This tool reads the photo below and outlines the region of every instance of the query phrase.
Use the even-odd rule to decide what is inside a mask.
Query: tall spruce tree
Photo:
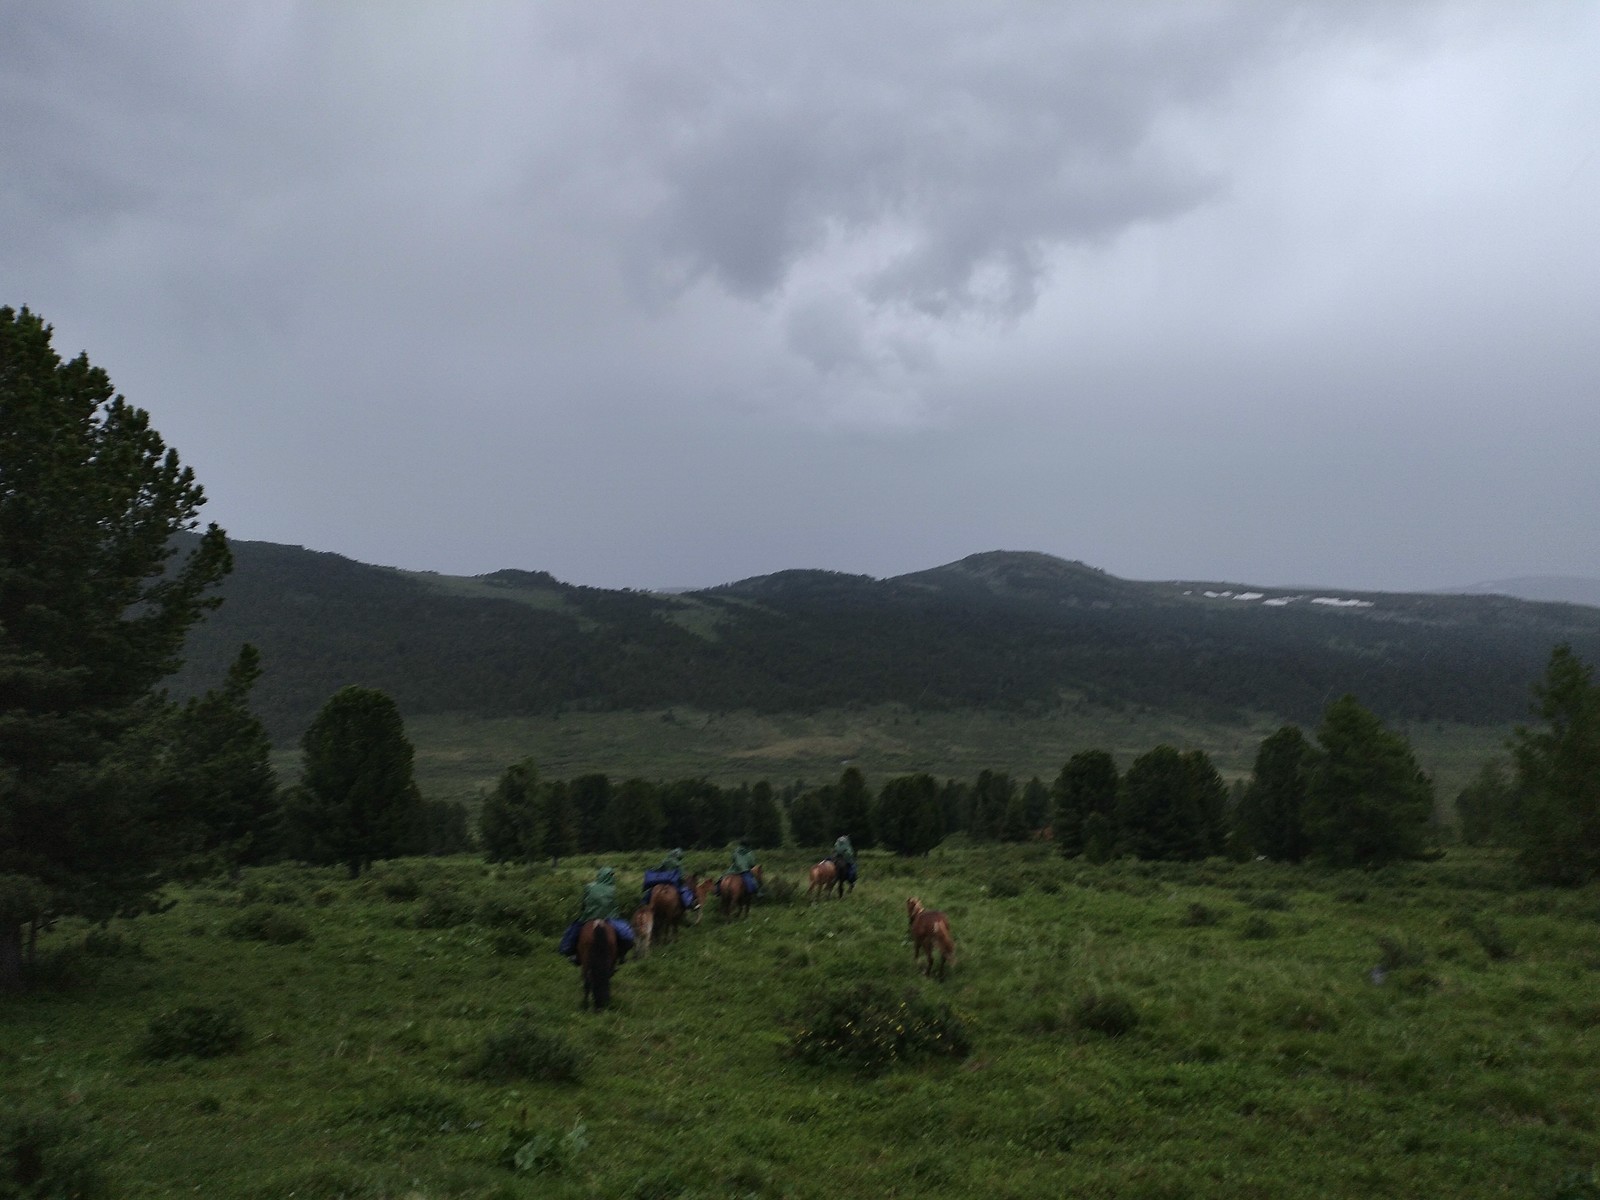
[[[1521,862],[1537,881],[1580,886],[1600,878],[1600,686],[1595,685],[1592,668],[1577,657],[1567,645],[1554,649],[1542,680],[1535,685],[1533,712],[1543,723],[1541,728],[1519,727],[1514,736],[1513,747],[1523,808],[1521,826]]]
[[[1306,798],[1306,825],[1312,854],[1337,867],[1372,867],[1418,856],[1423,849],[1433,801],[1432,784],[1418,764],[1405,737],[1386,728],[1378,718],[1348,694],[1328,706],[1317,734],[1319,749],[1310,772]]]
[[[1237,837],[1253,853],[1278,861],[1299,863],[1307,856],[1310,847],[1304,824],[1304,813],[1313,749],[1298,726],[1286,725],[1262,741],[1257,751],[1252,774],[1241,799],[1235,822]]]
[[[1098,813],[1103,819],[1096,824],[1103,842],[1106,829],[1113,824],[1120,781],[1113,757],[1104,750],[1085,750],[1075,754],[1066,763],[1052,786],[1052,825],[1058,850],[1066,857],[1076,857],[1086,851],[1086,823]]]
[[[413,750],[396,704],[384,691],[348,685],[329,699],[303,735],[303,771],[296,803],[286,807],[286,819],[297,854],[311,862],[342,863],[354,878],[378,860],[420,853],[425,835],[422,800],[413,776]]]
[[[281,841],[281,806],[277,781],[270,760],[271,742],[264,725],[249,706],[250,693],[261,674],[260,657],[254,645],[244,645],[221,686],[189,701],[172,713],[169,739],[167,784],[176,801],[187,808],[200,865],[231,867],[259,864],[278,849]]]
[[[879,792],[873,818],[880,845],[901,855],[925,854],[939,844],[945,833],[944,814],[940,799],[940,787],[930,774],[920,773],[887,780]]]
[[[218,600],[208,594],[232,565],[224,534],[213,524],[182,557],[174,535],[195,530],[204,495],[191,473],[151,426],[148,414],[116,395],[106,374],[83,355],[64,363],[51,346],[52,329],[27,309],[0,308],[0,990],[20,987],[25,930],[66,914],[100,918],[145,911],[168,872],[193,848],[183,834],[189,818],[158,779],[122,768],[160,763],[161,755],[129,744],[135,730],[150,734],[167,718],[151,691],[178,666],[185,632]]]
[[[1158,860],[1191,861],[1206,857],[1211,842],[1202,796],[1196,788],[1197,773],[1192,762],[1172,746],[1160,745],[1140,756],[1130,766],[1123,779],[1116,821],[1124,848],[1138,858]]]

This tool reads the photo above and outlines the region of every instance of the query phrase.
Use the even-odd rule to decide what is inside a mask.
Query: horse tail
[[[615,933],[607,922],[602,920],[596,923],[588,966],[588,980],[593,992],[596,1011],[605,1009],[610,1003],[610,983],[615,968],[614,953]]]
[[[584,957],[584,992],[592,998],[597,1013],[611,1003],[611,974],[616,968],[616,958],[613,953],[613,948],[616,943],[616,933],[608,922],[598,921],[589,923],[589,951]]]

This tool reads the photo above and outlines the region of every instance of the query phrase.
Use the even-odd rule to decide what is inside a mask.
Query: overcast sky
[[[600,587],[702,586],[799,566],[891,577],[992,549],[1044,551],[1130,577],[1419,590],[1529,574],[1600,575],[1600,5],[1587,0],[940,3],[475,3],[0,0],[0,298],[49,319],[64,358],[85,349],[195,469],[211,500],[204,513],[238,538],[293,543],[382,564],[468,575],[514,566]]]

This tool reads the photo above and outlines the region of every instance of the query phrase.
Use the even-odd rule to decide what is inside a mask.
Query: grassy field
[[[777,787],[800,779],[814,785],[837,780],[847,764],[858,767],[874,787],[893,776],[927,770],[938,778],[974,779],[984,769],[1004,771],[1023,781],[1035,775],[1049,783],[1073,754],[1086,749],[1108,749],[1124,771],[1136,757],[1161,744],[1207,751],[1227,780],[1248,775],[1260,742],[1277,728],[1277,723],[1205,724],[1150,710],[1111,710],[1084,705],[1052,716],[1030,718],[990,712],[913,713],[897,708],[777,715],[677,710],[526,718],[421,717],[408,720],[419,783],[429,797],[474,803],[509,764],[531,755],[547,777],[560,779],[598,771],[618,782],[631,776],[653,779],[706,778],[723,786],[766,779]],[[1499,753],[1509,729],[1430,725],[1405,729],[1424,768],[1434,775],[1441,800],[1451,800],[1485,760]],[[298,768],[298,753],[288,748],[277,755],[278,770],[289,776]]]
[[[847,899],[807,903],[795,887],[811,854],[768,856],[769,895],[744,922],[711,918],[617,974],[611,1011],[580,1013],[577,973],[552,947],[596,858],[550,868],[494,868],[469,858],[387,863],[357,882],[327,870],[282,866],[178,893],[170,911],[98,930],[63,925],[43,940],[47,984],[0,1002],[0,1110],[41,1113],[99,1148],[117,1196],[230,1198],[793,1197],[1537,1197],[1600,1197],[1600,893],[1520,890],[1505,857],[1479,850],[1368,874],[1250,864],[1065,863],[1042,847],[945,846],[922,860],[863,854],[861,886]],[[951,915],[959,961],[943,983],[913,969],[903,906],[911,892]],[[873,1037],[818,1042],[830,1010]],[[653,856],[608,856],[630,887]],[[951,1045],[965,1052],[910,1058],[918,1047]],[[690,869],[721,866],[720,856],[690,855]],[[900,1036],[906,1061],[881,1057]],[[836,1051],[808,1062],[797,1047]]]

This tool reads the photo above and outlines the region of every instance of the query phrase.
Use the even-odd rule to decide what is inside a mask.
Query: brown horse
[[[670,884],[656,884],[650,891],[647,907],[653,916],[654,928],[659,930],[663,942],[671,941],[687,918],[678,889]]]
[[[825,897],[832,891],[836,890],[838,897],[843,898],[845,887],[845,878],[837,863],[830,857],[819,862],[810,869],[809,876],[808,899],[814,899],[818,896]]]
[[[583,989],[581,1007],[588,1008],[591,1004],[597,1013],[609,1006],[611,996],[611,980],[616,966],[617,952],[617,935],[607,920],[590,920],[581,927],[577,943],[577,951]]]
[[[721,900],[723,917],[730,919],[737,916],[748,916],[753,897],[746,887],[742,874],[737,872],[730,872],[722,877],[718,883],[717,890]],[[750,872],[759,882],[762,878],[761,867],[756,865]]]
[[[955,949],[948,920],[944,912],[926,909],[917,897],[908,897],[907,904],[910,935],[912,939],[914,962],[925,956],[924,975],[932,974],[934,950],[938,950],[940,958],[938,977],[942,980],[945,976],[947,967],[955,963]]]
[[[642,905],[636,909],[631,918],[631,924],[635,934],[635,946],[637,955],[641,960],[647,956],[651,948],[655,924],[655,913],[650,905]]]

